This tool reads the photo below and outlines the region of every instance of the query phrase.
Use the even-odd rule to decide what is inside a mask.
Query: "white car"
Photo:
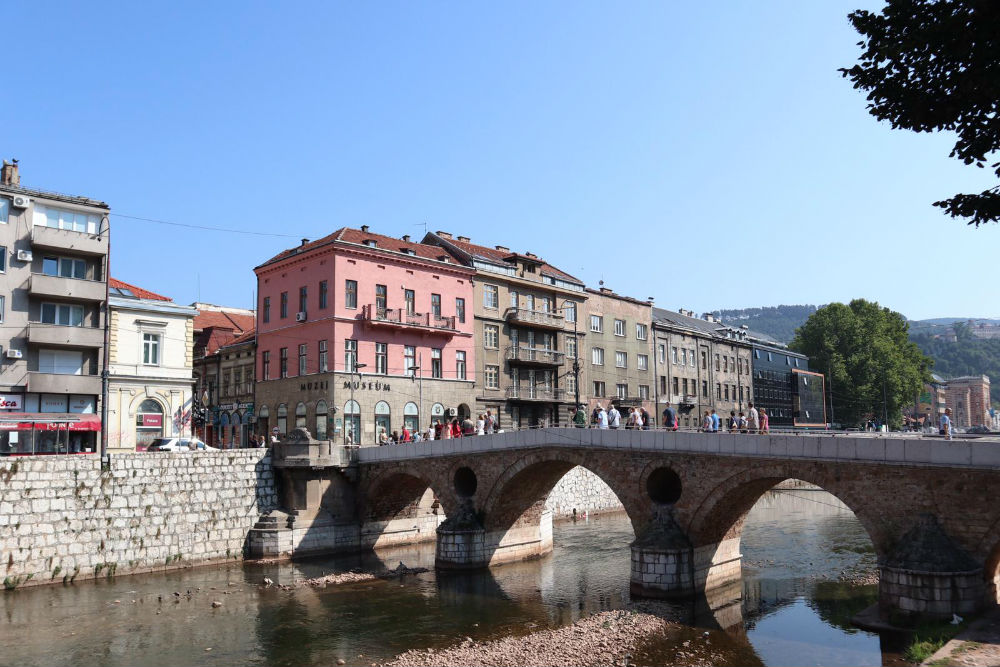
[[[177,452],[200,451],[219,451],[218,449],[207,445],[199,439],[195,438],[158,438],[147,447],[146,451],[151,452]]]

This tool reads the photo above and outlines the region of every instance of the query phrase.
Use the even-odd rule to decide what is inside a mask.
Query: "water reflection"
[[[487,639],[566,624],[591,613],[628,604],[630,522],[622,515],[556,525],[554,554],[538,561],[506,565],[489,571],[428,573],[316,589],[304,587],[290,591],[260,588],[264,576],[282,584],[357,568],[381,574],[398,565],[433,568],[434,543],[363,554],[263,566],[238,564],[74,585],[20,590],[0,596],[0,635],[6,664],[188,665],[192,664],[329,665],[343,658],[349,665],[378,663],[410,648],[445,647],[468,637]],[[708,641],[733,665],[880,664],[893,661],[892,651],[883,652],[879,636],[850,627],[849,617],[875,600],[875,588],[837,582],[842,573],[873,567],[874,554],[863,530],[851,513],[824,492],[769,493],[748,517],[743,535],[744,581],[696,601],[664,607],[664,614],[689,623],[648,644],[633,657],[638,664],[682,664],[685,642]]]

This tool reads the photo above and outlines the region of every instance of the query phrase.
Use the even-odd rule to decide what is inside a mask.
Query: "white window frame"
[[[599,333],[603,333],[603,316],[595,314],[591,314],[590,327],[591,332]]]
[[[627,368],[627,353],[623,351],[615,351],[615,364],[616,368]]]
[[[642,371],[648,370],[648,355],[642,354],[637,354],[637,369]]]
[[[484,283],[483,288],[483,304],[484,308],[492,310],[498,310],[499,306],[499,286],[492,284]]]
[[[599,366],[604,366],[604,349],[599,347],[592,347],[592,365]]]
[[[484,324],[484,349],[499,349],[499,343],[500,329],[499,325]]]
[[[43,302],[40,307],[39,320],[42,323],[60,326],[65,326],[80,327],[85,326],[83,322],[85,315],[84,307],[80,305],[49,302]],[[70,315],[75,311],[79,311],[79,324],[72,324],[72,316],[67,324],[60,323],[60,309],[65,309]],[[46,322],[44,313],[47,307],[53,308],[54,317],[52,322]]]
[[[160,366],[162,358],[162,343],[163,337],[161,333],[155,332],[141,331],[142,353],[142,366]],[[150,357],[149,350],[155,351],[155,361],[147,361]]]
[[[499,389],[499,366],[488,364],[484,366],[484,379],[485,387],[489,389]]]
[[[636,336],[637,340],[647,340],[648,334],[648,328],[646,324],[636,322]]]
[[[616,383],[616,394],[619,399],[628,399],[628,387],[627,383]]]
[[[625,335],[626,321],[621,319],[614,319],[614,335],[617,336],[624,337]]]

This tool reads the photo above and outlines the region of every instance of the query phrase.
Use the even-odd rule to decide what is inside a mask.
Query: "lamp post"
[[[351,373],[351,407],[354,411],[356,404],[354,400],[354,384],[353,377],[356,372],[360,380],[360,369],[367,367],[367,364],[361,363],[357,363],[355,359]],[[355,435],[354,430],[354,424],[355,414],[357,414],[360,421],[360,410],[357,411],[359,412],[350,414],[351,423],[350,427],[351,429],[352,437]],[[360,446],[360,432],[358,432],[354,444]],[[349,415],[345,415],[346,418]]]
[[[418,365],[408,367],[407,370],[413,372],[421,371],[420,375],[418,377],[418,419],[417,430],[419,431],[421,427],[420,423],[420,419],[423,415],[422,409],[423,405],[422,400],[422,371],[421,372],[422,355],[418,357]]]
[[[575,402],[574,409],[580,410],[580,398],[579,375],[580,369],[579,356],[578,315],[575,302],[566,299],[561,305],[560,310],[572,310],[574,314],[574,356],[572,370],[574,374]],[[571,304],[572,308],[567,308],[566,304]]]

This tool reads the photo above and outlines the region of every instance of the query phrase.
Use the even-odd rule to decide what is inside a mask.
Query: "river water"
[[[466,637],[486,639],[564,625],[592,612],[623,607],[628,603],[630,523],[623,514],[555,524],[554,553],[540,560],[469,573],[433,573],[434,544],[382,552],[270,565],[239,564],[12,591],[0,595],[0,665],[295,665],[368,664],[385,661],[410,648],[447,647]],[[636,664],[675,663],[682,643],[700,640],[704,631],[729,665],[899,665],[900,637],[883,637],[851,627],[849,617],[876,601],[876,586],[844,582],[845,575],[874,572],[875,555],[867,535],[852,513],[826,492],[800,489],[768,492],[750,512],[743,535],[744,575],[742,585],[710,601],[670,607],[686,625],[652,642],[632,657]],[[432,568],[429,573],[320,588],[260,588],[264,576],[281,583],[359,568],[379,574],[399,563]]]

